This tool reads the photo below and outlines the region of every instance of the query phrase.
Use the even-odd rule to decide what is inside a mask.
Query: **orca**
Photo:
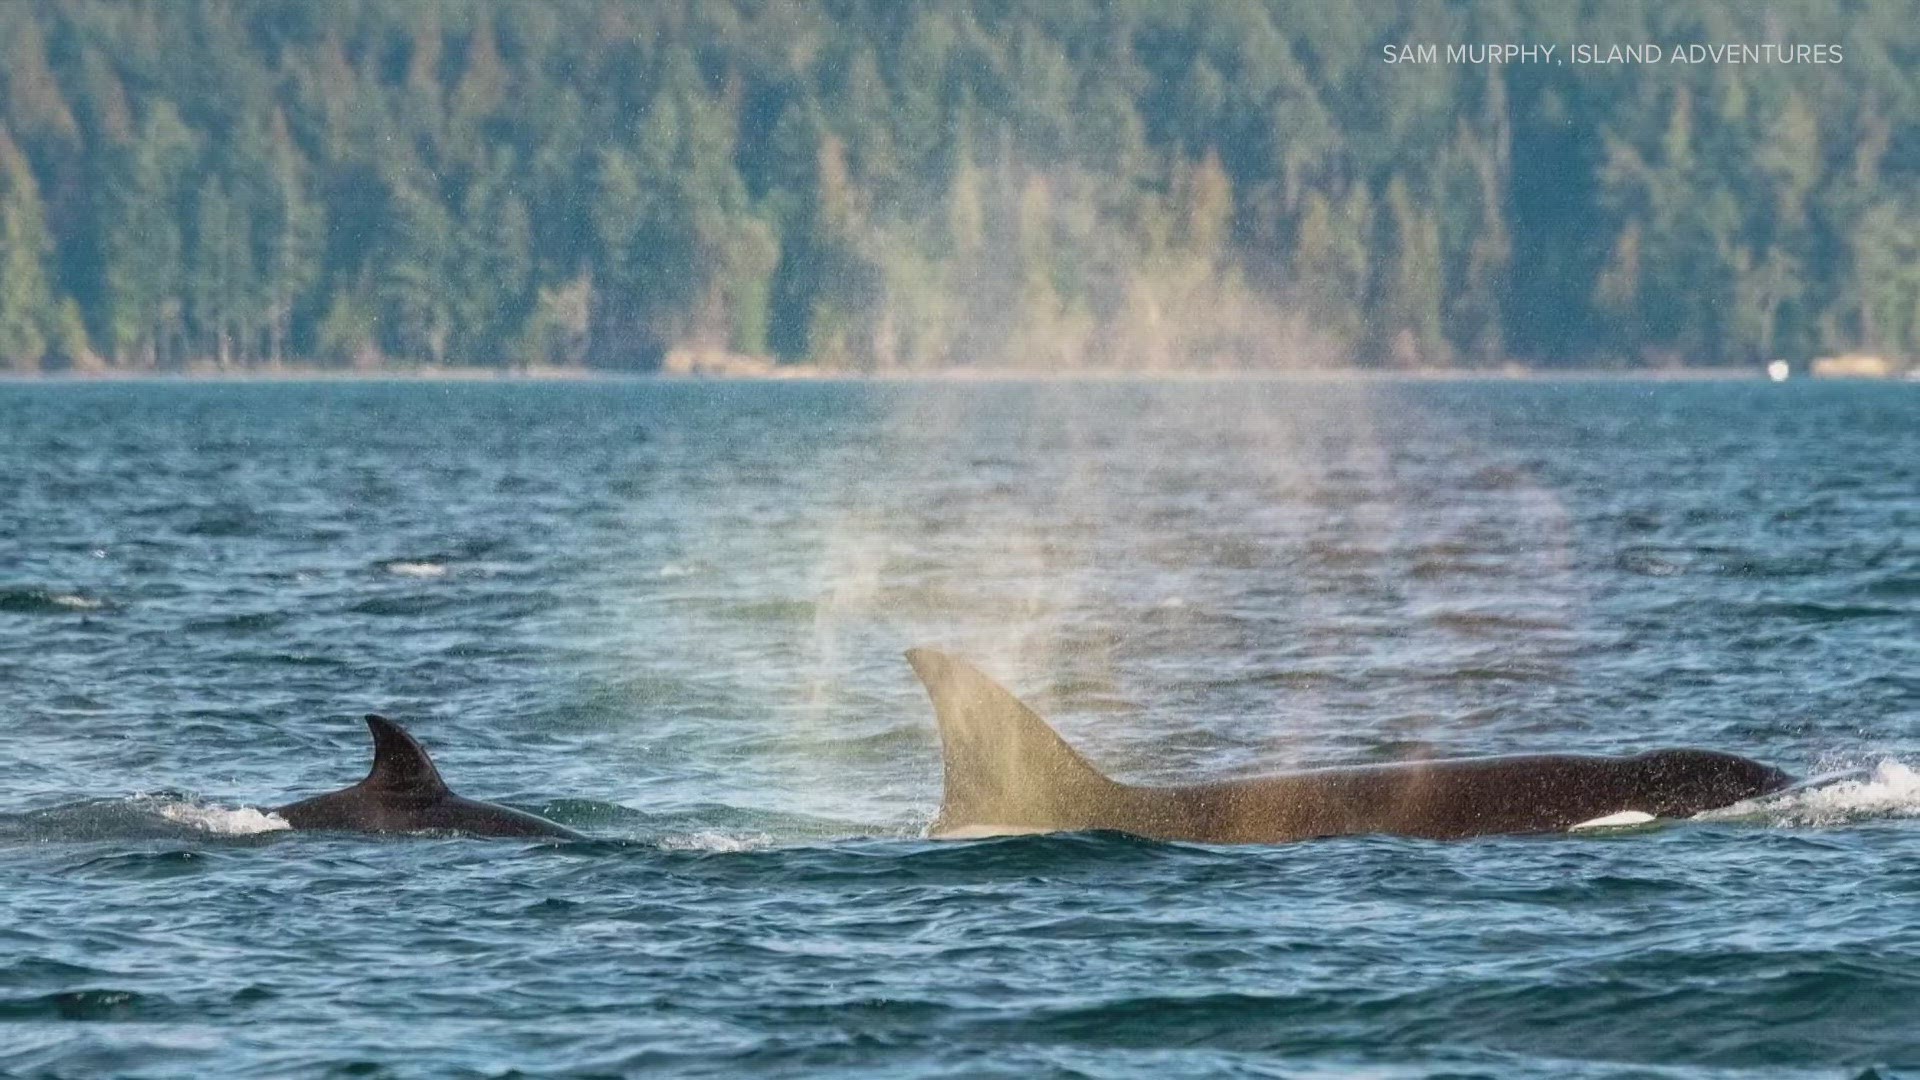
[[[385,833],[449,832],[486,837],[516,837],[585,839],[584,835],[536,815],[495,804],[464,798],[449,790],[422,745],[399,725],[383,716],[371,714],[364,717],[374,741],[374,761],[366,778],[351,787],[300,801],[272,810],[293,829]]]
[[[1629,756],[1551,754],[1445,759],[1394,764],[1322,768],[1269,776],[1176,786],[1131,785],[1112,780],[1093,767],[1027,706],[972,665],[935,650],[917,647],[905,655],[932,700],[942,743],[944,799],[928,835],[942,839],[1040,832],[1111,830],[1153,839],[1223,844],[1267,844],[1365,833],[1448,840],[1486,835],[1565,832],[1580,827],[1609,827],[1686,816],[1784,789],[1796,781],[1784,771],[1737,755],[1697,749],[1662,749]]]

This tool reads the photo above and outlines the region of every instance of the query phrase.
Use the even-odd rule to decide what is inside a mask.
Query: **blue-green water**
[[[1920,778],[1920,594],[1920,385],[1279,383],[1152,384],[0,385],[0,1074],[29,1076],[813,1074],[896,1076],[1889,1076],[1920,1067]],[[1098,835],[927,842],[940,782],[930,712],[899,653],[914,643],[948,647],[1002,677],[1111,773],[1160,781],[1419,755],[1706,745],[1852,779],[1703,820],[1609,835],[1429,842],[1367,837],[1239,850]],[[458,791],[538,810],[605,839],[578,845],[265,832],[254,809],[353,782],[365,768],[367,710],[409,722]]]

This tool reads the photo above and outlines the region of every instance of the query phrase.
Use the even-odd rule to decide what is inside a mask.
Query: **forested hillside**
[[[12,0],[0,5],[0,367],[151,369],[284,362],[361,366],[579,364],[645,371],[675,349],[721,351],[855,369],[991,366],[1078,367],[1738,363],[1856,349],[1909,357],[1920,341],[1920,3],[1369,3],[1136,0],[501,2],[474,0]],[[1385,64],[1383,45],[1406,42],[1633,43],[1829,43],[1844,47],[1841,64]]]

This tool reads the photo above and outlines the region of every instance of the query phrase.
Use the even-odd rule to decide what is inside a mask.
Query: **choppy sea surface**
[[[5,384],[0,401],[0,1076],[620,1076],[624,1075],[1920,1077],[1920,384],[1201,382],[1152,383]],[[1104,834],[929,842],[940,782],[932,713],[899,653],[921,643],[966,655],[1023,696],[1106,771],[1157,782],[1419,756],[1700,745],[1745,753],[1832,782],[1695,820],[1589,835],[1437,842],[1361,837],[1252,849],[1157,843]],[[457,791],[544,813],[598,838],[582,844],[288,833],[265,811],[364,773],[367,710],[410,725]]]

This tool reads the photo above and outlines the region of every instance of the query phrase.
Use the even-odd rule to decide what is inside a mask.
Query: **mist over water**
[[[0,780],[0,1072],[46,1075],[617,1073],[866,1070],[878,1075],[1239,1075],[1848,1076],[1920,1066],[1911,1002],[1920,987],[1920,742],[1920,386],[1886,385],[1268,381],[1165,382],[0,385],[0,705],[12,764]],[[1262,849],[1218,849],[1085,835],[939,844],[919,839],[940,798],[932,714],[899,653],[920,643],[967,655],[1022,696],[1107,772],[1144,782],[1455,754],[1711,745],[1834,781],[1693,821],[1582,836],[1437,843],[1364,837]],[[458,792],[536,810],[603,839],[575,846],[289,834],[262,811],[363,774],[368,710],[408,723]]]

